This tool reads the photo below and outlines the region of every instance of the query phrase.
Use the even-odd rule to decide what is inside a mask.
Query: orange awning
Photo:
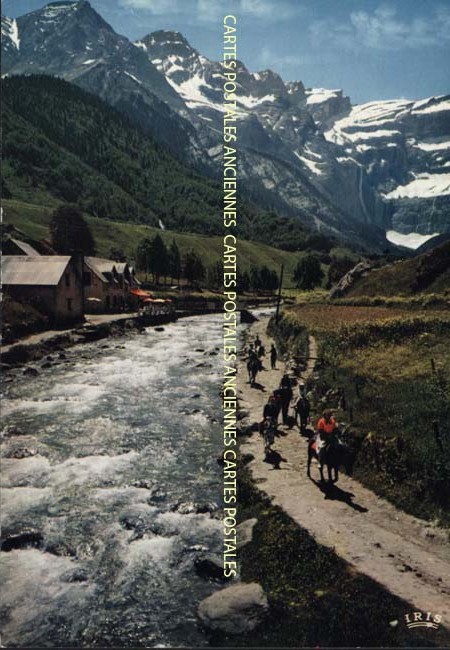
[[[152,294],[150,292],[142,290],[143,289],[133,289],[129,292],[134,296],[140,298],[152,298]]]

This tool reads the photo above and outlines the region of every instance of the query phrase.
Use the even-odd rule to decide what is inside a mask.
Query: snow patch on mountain
[[[133,43],[135,44],[134,45],[139,48],[144,50],[146,53],[148,49],[146,44],[141,41],[137,41]]]
[[[322,88],[312,88],[304,90],[307,98],[307,104],[310,105],[315,104],[319,104],[327,101],[333,98],[338,98],[342,91],[337,89],[338,90],[330,90]]]
[[[79,6],[79,1],[73,2],[63,2],[51,3],[45,6],[42,16],[45,18],[52,18],[59,17],[62,13],[66,13],[70,11],[76,10]]]
[[[430,98],[425,106],[422,102],[418,103],[415,103],[412,108],[412,114],[423,113],[421,114],[440,112],[450,110],[450,100],[439,101],[441,98],[446,96],[442,96],[440,97]]]
[[[6,17],[2,17],[2,27],[1,31],[2,37],[8,37],[17,50],[21,49],[20,48],[20,41],[17,20]]]
[[[238,95],[237,99],[239,103],[243,105],[247,108],[251,109],[257,106],[266,102],[271,102],[275,101],[275,95],[267,95],[263,97],[246,96],[242,95]]]
[[[127,71],[125,71],[124,74],[131,78],[134,81],[140,85],[142,85],[142,81],[138,79],[135,75],[132,74]]]
[[[301,156],[298,152],[294,151],[294,153],[307,168],[313,173],[317,175],[322,175],[323,171],[319,166],[320,163],[318,163],[309,159],[304,156]]]
[[[394,230],[388,230],[386,233],[386,239],[395,245],[404,247],[409,248],[415,250],[426,242],[435,237],[441,233],[436,233],[425,235],[418,233],[412,232],[414,233],[405,234],[398,232]]]
[[[383,196],[387,199],[414,198],[432,198],[445,195],[450,195],[450,174],[432,174],[424,173],[418,175],[406,185],[401,185]]]
[[[445,150],[450,149],[450,141],[438,142],[417,142],[413,141],[412,144],[414,147],[420,149],[424,151],[434,151]]]

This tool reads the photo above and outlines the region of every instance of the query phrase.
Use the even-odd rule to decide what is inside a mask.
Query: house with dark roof
[[[103,258],[87,256],[84,260],[84,271],[83,275],[86,313],[122,311],[129,306],[131,297],[130,290],[140,285],[135,275],[134,269],[124,262],[116,262]]]
[[[40,254],[34,247],[27,243],[18,239],[12,237],[8,237],[2,244],[2,255],[17,255],[36,256]]]
[[[82,267],[81,258],[55,255],[45,256],[27,254],[29,255],[3,255],[1,261],[2,283],[5,292],[19,302],[32,305],[41,312],[49,316],[53,325],[70,324],[81,320],[84,312],[83,305]]]

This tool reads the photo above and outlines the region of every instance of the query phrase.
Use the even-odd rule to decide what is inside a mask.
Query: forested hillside
[[[157,225],[160,219],[166,227],[174,230],[218,235],[222,229],[221,212],[222,194],[219,182],[204,177],[190,170],[171,156],[160,146],[134,126],[122,115],[98,98],[60,79],[40,75],[9,77],[2,80],[3,158],[3,196],[28,203],[52,205],[59,202],[77,202],[82,210],[97,217],[129,222]],[[308,234],[296,220],[262,212],[250,204],[240,202],[241,237],[261,241],[292,250],[304,248],[307,244]]]

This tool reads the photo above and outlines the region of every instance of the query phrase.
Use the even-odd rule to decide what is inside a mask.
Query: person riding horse
[[[324,481],[323,471],[323,467],[327,465],[328,471],[328,479],[332,482],[332,470],[334,470],[334,481],[336,482],[339,477],[339,467],[343,464],[348,475],[351,475],[356,456],[354,449],[343,443],[339,439],[337,435],[339,431],[337,425],[336,421],[332,414],[331,410],[326,409],[317,424],[317,435],[310,440],[308,444],[308,454],[307,473],[310,477],[310,472],[311,462],[313,458],[318,458],[321,480]]]
[[[326,446],[332,445],[338,442],[337,434],[338,432],[337,423],[330,409],[325,409],[322,416],[317,423],[317,431],[320,437],[321,442]]]

